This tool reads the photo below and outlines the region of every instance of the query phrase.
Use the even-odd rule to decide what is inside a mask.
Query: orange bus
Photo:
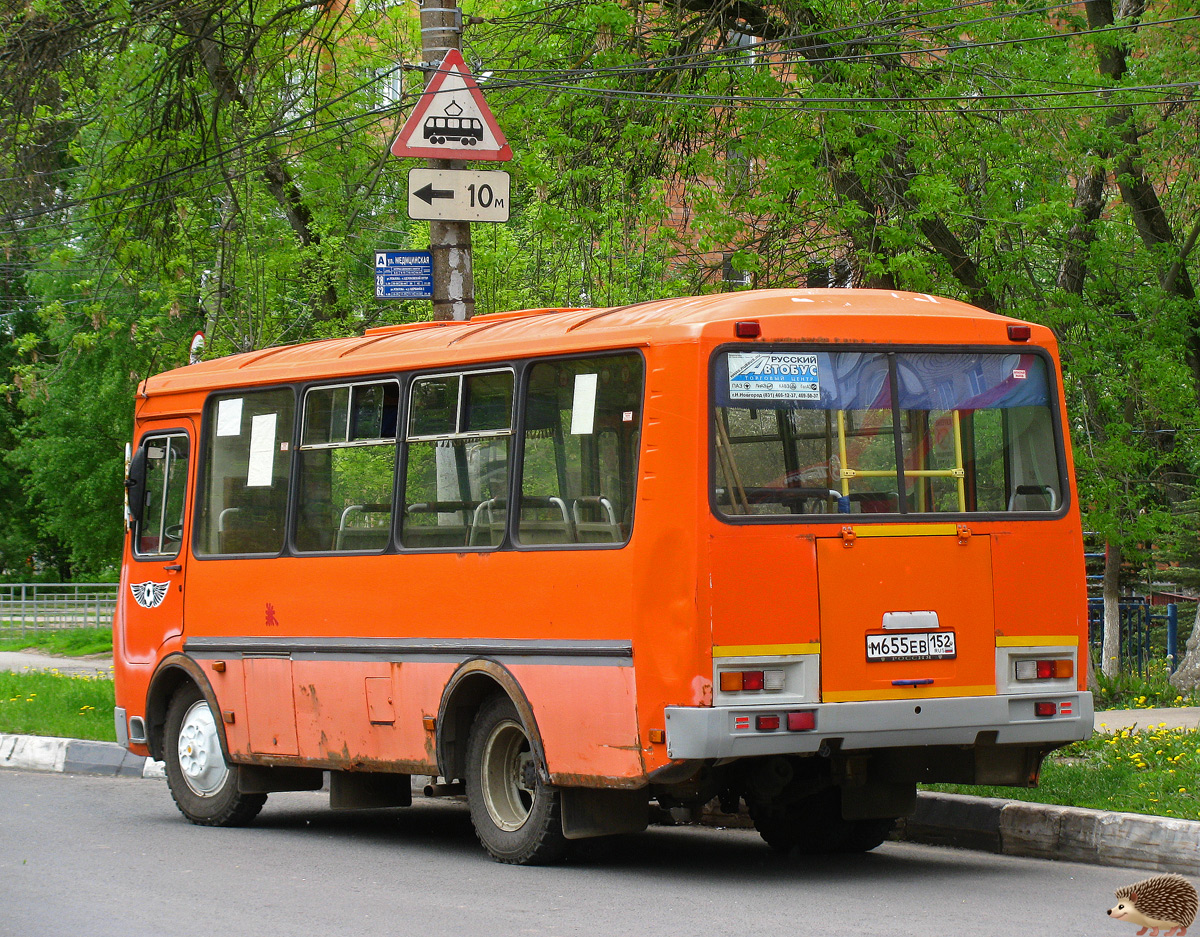
[[[572,839],[644,829],[653,808],[745,807],[771,847],[819,852],[873,849],[914,805],[917,782],[1033,785],[1046,752],[1092,732],[1092,696],[1085,690],[1086,608],[1081,535],[1055,342],[1049,330],[934,296],[881,291],[773,289],[608,308],[536,310],[371,329],[361,336],[244,353],[163,373],[140,385],[128,485],[130,513],[115,631],[117,734],[131,751],[164,760],[172,797],[191,822],[219,826],[249,823],[271,791],[329,789],[331,807],[409,805],[413,776],[429,776],[428,795],[465,795],[480,842],[499,861],[541,864],[558,858]]]

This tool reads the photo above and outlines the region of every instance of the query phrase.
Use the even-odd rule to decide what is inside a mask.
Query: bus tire
[[[511,700],[506,696],[494,696],[483,703],[473,723],[467,746],[465,787],[472,822],[481,845],[498,861],[511,864],[532,865],[554,863],[565,853],[566,843],[562,828],[560,793],[542,781],[528,732]]]
[[[266,801],[266,794],[242,794],[238,788],[238,768],[225,762],[215,718],[205,698],[197,686],[190,683],[177,690],[168,707],[165,728],[165,770],[170,791],[178,808],[189,821],[197,825],[223,827],[244,826],[254,819]]]

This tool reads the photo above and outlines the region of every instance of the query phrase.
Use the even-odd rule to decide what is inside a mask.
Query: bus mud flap
[[[560,788],[562,825],[566,839],[577,839],[642,831],[647,827],[649,816],[649,794],[646,788],[634,790],[611,790],[584,788]]]

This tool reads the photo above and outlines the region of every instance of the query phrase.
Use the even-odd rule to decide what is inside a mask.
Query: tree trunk
[[[1181,694],[1200,689],[1200,603],[1198,603],[1196,615],[1181,664],[1176,671],[1170,678],[1170,682]]]
[[[1101,662],[1101,672],[1107,677],[1116,677],[1120,671],[1119,647],[1120,635],[1120,612],[1119,608],[1120,586],[1120,571],[1122,559],[1122,550],[1118,543],[1109,541],[1106,546],[1103,586],[1103,632]]]

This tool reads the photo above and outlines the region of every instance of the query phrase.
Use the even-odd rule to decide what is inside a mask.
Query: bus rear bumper
[[[1093,729],[1094,707],[1090,691],[1038,695],[934,698],[796,705],[774,710],[767,707],[665,707],[668,757],[673,760],[753,757],[766,755],[815,753],[826,743],[844,750],[880,749],[940,745],[973,745],[977,743],[1027,745],[1056,745],[1089,738]],[[788,713],[813,713],[812,729],[788,730]],[[1035,703],[1054,703],[1054,715],[1036,715]],[[768,727],[777,716],[779,728],[758,728],[763,715]]]

